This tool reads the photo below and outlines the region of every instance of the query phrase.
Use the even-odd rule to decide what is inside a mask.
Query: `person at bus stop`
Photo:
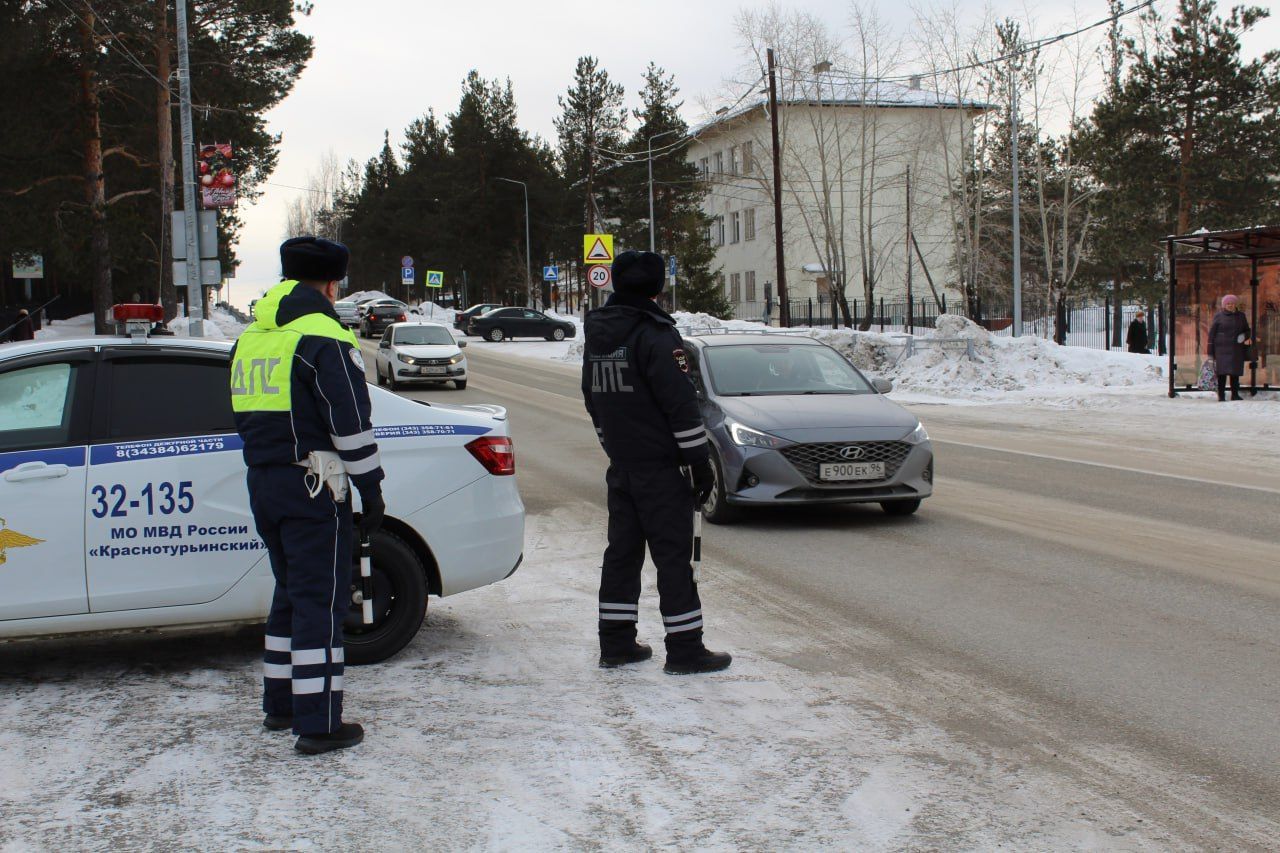
[[[1243,400],[1239,392],[1241,375],[1243,374],[1247,348],[1252,342],[1249,324],[1239,306],[1239,300],[1236,295],[1228,294],[1221,299],[1222,309],[1214,316],[1208,333],[1207,356],[1214,359],[1218,401],[1224,401],[1226,386],[1229,378],[1231,389],[1231,401]]]
[[[1128,353],[1149,354],[1148,331],[1144,313],[1139,311],[1129,325],[1126,338]]]
[[[656,569],[667,656],[665,670],[676,675],[724,670],[731,664],[731,654],[707,650],[703,642],[703,613],[691,566],[694,509],[705,502],[714,486],[709,446],[682,339],[671,316],[655,303],[665,283],[665,263],[658,253],[629,251],[618,254],[612,265],[614,295],[586,317],[582,383],[584,402],[610,464],[607,473],[608,544],[604,554],[599,599],[600,666],[611,667],[643,661],[652,655],[651,647],[637,641],[642,568],[647,544]],[[683,469],[692,468],[693,489]]]
[[[28,310],[24,308],[19,310],[17,322],[14,325],[10,335],[11,341],[16,342],[34,340],[34,325]]]
[[[353,562],[352,509],[348,484],[358,490],[362,498],[361,537],[379,528],[385,509],[381,493],[382,469],[373,431],[364,365],[354,333],[342,326],[334,307],[339,282],[346,275],[349,255],[344,245],[312,237],[285,240],[280,250],[284,278],[257,302],[254,321],[239,337],[233,349],[230,391],[237,429],[243,441],[251,508],[259,534],[266,545],[276,583],[265,635],[263,725],[270,730],[293,729],[298,751],[313,754],[354,746],[364,738],[361,725],[343,721],[343,620],[350,606],[350,576]]]

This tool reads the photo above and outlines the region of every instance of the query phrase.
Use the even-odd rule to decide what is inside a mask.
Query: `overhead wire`
[[[1017,49],[998,56],[946,69],[935,70],[897,76],[870,77],[836,69],[820,73],[830,77],[863,82],[909,82],[918,78],[935,78],[1006,62],[1111,23],[1155,5],[1156,0],[1144,0],[1134,6],[1128,7],[1088,25],[1029,42]],[[787,66],[784,70],[800,75],[813,73],[803,69]],[[793,82],[801,78],[787,78]],[[812,80],[811,76],[803,80]]]

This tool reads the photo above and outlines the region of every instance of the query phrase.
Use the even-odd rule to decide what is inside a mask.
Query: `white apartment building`
[[[905,301],[907,292],[907,225],[909,176],[911,232],[918,248],[912,248],[912,296],[917,300],[945,294],[948,303],[960,304],[953,264],[953,189],[965,166],[974,120],[989,106],[954,100],[911,84],[822,79],[780,100],[779,118],[783,191],[784,257],[789,298],[794,306],[805,299],[828,304],[842,275],[847,299],[857,300],[859,315],[865,310],[864,263],[875,277],[875,301]],[[740,319],[761,319],[767,298],[774,300],[773,319],[777,318],[771,127],[767,99],[758,97],[693,129],[686,155],[711,187],[703,208],[713,219],[708,238],[716,248],[727,298]]]

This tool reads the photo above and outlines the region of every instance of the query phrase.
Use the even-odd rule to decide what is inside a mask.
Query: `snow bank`
[[[914,353],[907,355],[909,336],[839,330],[812,330],[813,336],[846,353],[856,365],[870,373],[892,379],[899,390],[942,397],[986,400],[1013,392],[1070,393],[1099,388],[1144,388],[1161,391],[1164,373],[1162,357],[1060,345],[1037,337],[1006,338],[994,336],[962,315],[941,315],[933,332],[915,335]],[[972,358],[967,357],[964,343],[939,343],[939,341],[965,341],[972,345]]]
[[[214,308],[203,322],[203,338],[219,340],[235,340],[248,325],[239,321],[235,316],[220,308]],[[190,322],[188,317],[178,317],[168,323],[168,329],[173,332],[176,337],[190,337]]]

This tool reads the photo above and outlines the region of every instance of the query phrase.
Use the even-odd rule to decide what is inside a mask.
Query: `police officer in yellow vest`
[[[364,365],[355,335],[342,325],[333,307],[339,282],[346,274],[349,256],[346,246],[314,237],[298,237],[281,244],[282,281],[255,303],[255,320],[238,339],[232,353],[231,396],[238,431],[242,439],[250,501],[258,531],[268,550],[277,585],[266,627],[264,669],[264,727],[273,730],[293,729],[298,751],[314,754],[356,745],[364,738],[360,724],[343,722],[343,619],[351,604],[350,578],[353,559],[352,504],[342,487],[353,486],[361,496],[361,536],[371,534],[382,522],[384,510],[380,484],[383,476],[371,421]],[[326,478],[320,466],[327,461],[337,475]]]

